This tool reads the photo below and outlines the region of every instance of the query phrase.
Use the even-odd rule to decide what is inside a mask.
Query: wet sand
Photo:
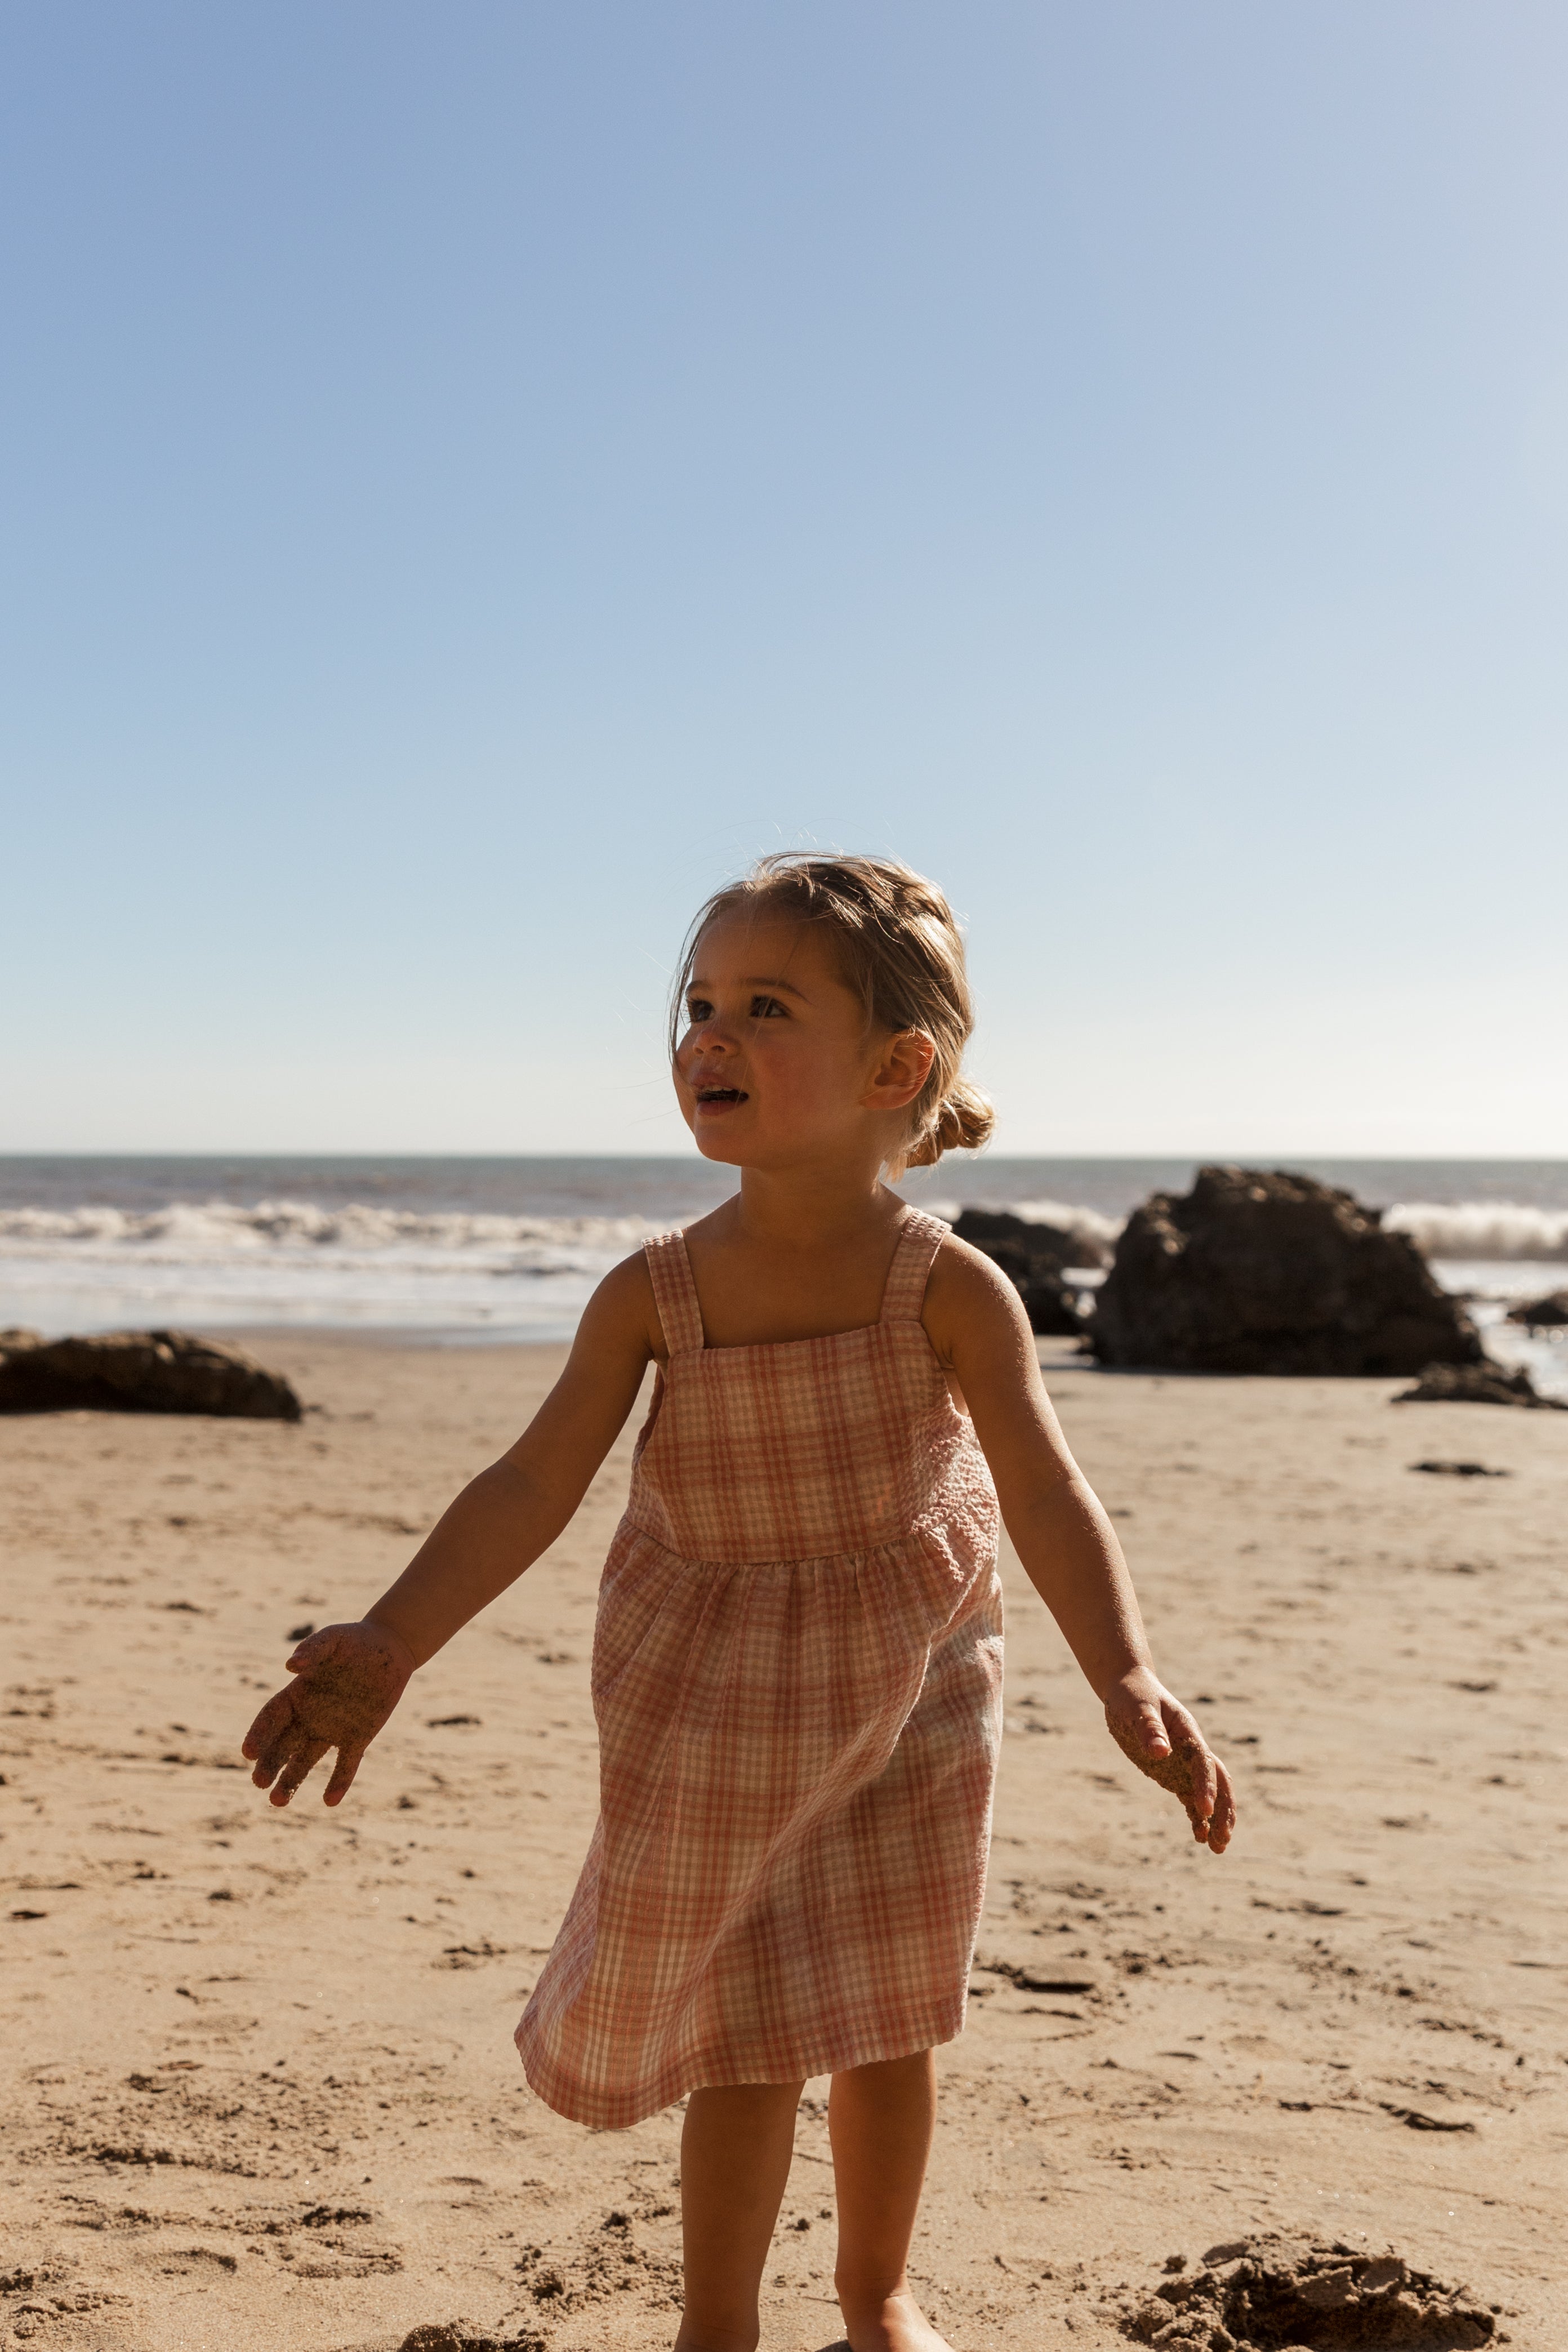
[[[251,1345],[318,1406],[299,1428],[79,1414],[0,1421],[3,2066],[0,2105],[0,2343],[68,2352],[370,2352],[425,2324],[468,2320],[479,2342],[587,2352],[667,2346],[675,2332],[677,2113],[601,2136],[555,2119],[522,2086],[510,2037],[587,1845],[596,1799],[587,1668],[596,1572],[626,1490],[628,1433],[568,1534],[526,1579],[421,1675],[338,1813],[307,1792],[281,1814],[250,1787],[237,1744],[299,1627],[353,1614],[395,1572],[456,1486],[514,1434],[561,1360],[555,1349],[434,1351],[279,1335]],[[1050,1376],[1071,1439],[1124,1533],[1165,1677],[1194,1700],[1234,1767],[1244,1819],[1232,1852],[1216,1861],[1111,1744],[1056,1631],[1011,1562],[1007,1719],[990,1891],[967,2032],[941,2055],[944,2105],[916,2282],[959,2351],[1121,2345],[1118,2318],[1166,2276],[1166,2260],[1269,2231],[1398,2254],[1473,2295],[1517,2346],[1559,2352],[1568,2335],[1561,2238],[1568,2097],[1563,1565],[1568,1416],[1386,1402],[1395,1384],[1104,1377],[1060,1356]],[[768,2352],[812,2352],[837,2340],[824,2083],[812,2084],[769,2279]],[[1430,1457],[1479,1459],[1505,1479],[1413,1472]]]

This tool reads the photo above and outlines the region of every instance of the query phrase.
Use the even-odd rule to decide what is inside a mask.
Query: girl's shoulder
[[[662,1362],[666,1354],[655,1289],[646,1248],[640,1246],[605,1274],[594,1291],[580,1322],[579,1332],[594,1348],[610,1347],[616,1353],[642,1351],[645,1362],[649,1357]]]
[[[732,1195],[699,1218],[689,1220],[679,1229],[681,1239],[687,1243],[695,1242],[700,1247],[705,1241],[721,1243],[733,1236],[737,1222],[736,1214],[738,1196]]]
[[[1018,1291],[1005,1273],[985,1255],[949,1231],[939,1243],[927,1281],[921,1321],[941,1360],[950,1365],[957,1355],[1016,1338],[1020,1328],[1027,1334],[1028,1323]]]

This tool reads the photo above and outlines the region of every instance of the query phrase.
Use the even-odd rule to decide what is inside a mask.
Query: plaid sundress
[[[629,1501],[604,1570],[591,1675],[601,1748],[601,1816],[563,1924],[516,2033],[529,2083],[557,2113],[602,2129],[628,2126],[700,2085],[789,2082],[921,2051],[959,2033],[983,1894],[1000,1723],[1002,1633],[995,1492],[968,1416],[957,1408],[920,1318],[928,1272],[947,1228],[912,1211],[904,1219],[877,1324],[828,1338],[709,1349],[682,1234],[645,1245],[668,1356],[636,1449]]]

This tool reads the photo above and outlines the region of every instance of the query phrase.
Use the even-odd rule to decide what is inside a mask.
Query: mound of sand
[[[1371,2347],[1399,2347],[1409,2352],[1472,2352],[1494,2341],[1509,2342],[1491,2312],[1476,2303],[1466,2288],[1448,2286],[1392,2253],[1373,2254],[1341,2242],[1303,2243],[1269,2234],[1213,2246],[1194,2273],[1178,2271],[1125,2323],[1126,2332],[1137,2343],[1192,2352],[1274,2352],[1277,2347],[1310,2347],[1317,2352],[1371,2352]]]

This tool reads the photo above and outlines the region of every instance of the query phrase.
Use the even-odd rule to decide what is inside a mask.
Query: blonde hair
[[[670,1051],[676,1051],[699,940],[712,921],[734,913],[771,914],[820,926],[830,935],[844,980],[862,1000],[868,1029],[924,1034],[936,1048],[931,1068],[910,1108],[906,1138],[888,1168],[895,1179],[910,1167],[932,1165],[949,1150],[977,1150],[990,1139],[995,1118],[988,1097],[961,1073],[963,1052],[974,1025],[963,940],[946,898],[938,887],[895,860],[782,852],[765,856],[742,878],[713,892],[689,929],[671,999]]]

